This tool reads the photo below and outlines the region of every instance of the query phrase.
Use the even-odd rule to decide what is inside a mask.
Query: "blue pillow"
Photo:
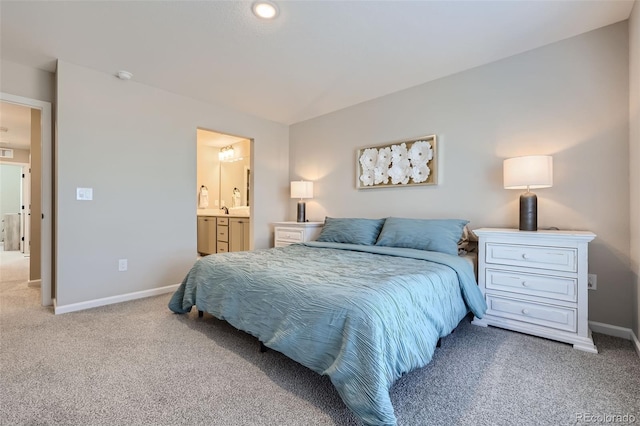
[[[316,241],[366,245],[374,245],[376,242],[381,229],[386,219],[341,218],[336,218],[326,217],[322,230]]]
[[[462,235],[464,226],[469,222],[467,220],[451,219],[414,219],[389,217],[386,220],[375,245],[382,246],[408,248],[446,253],[454,255],[458,255],[458,243]]]

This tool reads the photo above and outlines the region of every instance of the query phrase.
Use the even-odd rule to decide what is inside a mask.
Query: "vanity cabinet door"
[[[249,250],[249,218],[231,218],[229,221],[229,251],[244,251]]]
[[[197,219],[197,250],[199,254],[204,255],[212,254],[216,252],[216,217],[200,216]]]

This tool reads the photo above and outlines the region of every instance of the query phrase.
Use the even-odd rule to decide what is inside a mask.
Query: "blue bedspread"
[[[425,365],[431,360],[438,339],[449,334],[470,310],[478,317],[483,317],[486,306],[475,280],[471,265],[463,259],[448,254],[408,249],[313,242],[272,249],[211,255],[197,261],[171,299],[168,308],[177,313],[187,313],[194,306],[228,322],[235,327],[255,336],[267,346],[282,353],[318,373],[328,375],[347,406],[367,425],[395,425],[396,421],[389,395],[390,386],[403,374]]]

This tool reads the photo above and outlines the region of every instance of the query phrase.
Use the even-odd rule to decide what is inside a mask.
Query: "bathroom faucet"
[[[229,211],[227,207],[226,206],[222,206],[221,209],[222,210],[224,210],[225,214],[227,214],[228,216],[229,212]]]

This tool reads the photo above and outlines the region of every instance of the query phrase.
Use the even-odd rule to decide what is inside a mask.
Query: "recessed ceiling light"
[[[259,1],[252,4],[252,10],[255,15],[260,18],[267,19],[271,19],[275,18],[278,14],[278,10],[277,5],[269,1]]]

